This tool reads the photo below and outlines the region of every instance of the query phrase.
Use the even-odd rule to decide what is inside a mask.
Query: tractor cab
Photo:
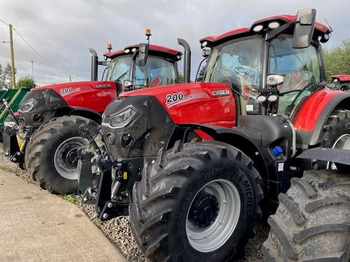
[[[323,62],[320,55],[319,37],[323,43],[328,40],[329,29],[321,24],[315,23],[314,27],[314,16],[313,9],[295,16],[287,15],[275,16],[256,21],[250,28],[237,29],[218,36],[210,36],[200,40],[204,55],[210,52],[203,78],[204,82],[223,82],[230,85],[238,102],[241,115],[267,114],[290,115],[301,100],[311,94],[316,89],[318,84],[326,80]]]
[[[153,87],[178,83],[179,79],[177,67],[177,63],[181,58],[182,53],[176,50],[156,45],[142,43],[128,46],[123,50],[121,50],[114,52],[105,53],[105,59],[110,59],[108,70],[106,77],[106,81],[114,81],[116,84],[118,92],[141,89],[148,87]],[[143,59],[140,55],[140,49],[146,50]]]

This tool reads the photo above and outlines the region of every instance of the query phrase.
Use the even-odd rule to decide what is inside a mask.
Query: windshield
[[[284,77],[284,83],[278,87],[280,95],[278,110],[278,114],[285,114],[290,115],[292,111],[302,98],[311,94],[314,90],[316,86],[321,80],[320,67],[316,49],[312,44],[308,48],[296,49],[292,48],[292,36],[288,35],[280,35],[271,41],[269,63],[269,73],[283,75]]]
[[[109,65],[107,77],[107,81],[117,81],[121,82],[124,80],[128,80],[130,75],[131,57],[131,56],[127,55],[129,56],[118,57],[111,60]]]
[[[169,61],[164,58],[155,56],[149,55],[147,59],[147,63],[144,67],[136,66],[135,73],[135,77],[133,81],[136,87],[141,87],[143,86],[152,87],[164,85],[174,84],[177,82],[176,71],[176,65],[174,61]],[[138,58],[135,63],[138,64]]]
[[[151,87],[163,85],[173,84],[177,82],[176,62],[167,60],[161,57],[149,55],[145,66],[139,66],[138,59],[137,57],[136,61],[136,65],[134,73],[134,77],[132,81],[135,87]],[[132,64],[131,57],[129,54],[128,56],[118,57],[111,60],[108,70],[107,79],[109,81],[116,81],[122,84],[124,80],[130,80],[130,68]]]
[[[240,91],[244,88],[244,85],[249,84],[251,88],[258,89],[260,80],[261,68],[260,62],[262,42],[261,38],[248,38],[235,41],[228,42],[213,49],[208,65],[206,77],[206,82],[220,82],[228,78],[233,82],[234,88]]]
[[[240,95],[239,96],[242,114],[253,113],[258,113],[258,107],[254,107],[253,104],[255,102],[261,82],[261,63],[263,40],[260,36],[245,38],[227,42],[212,49],[211,55],[207,66],[207,70],[205,74],[205,82],[222,82],[230,84],[235,93]]]

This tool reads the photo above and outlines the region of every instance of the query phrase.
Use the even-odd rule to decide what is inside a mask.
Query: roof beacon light
[[[148,43],[149,45],[150,39],[149,41],[151,34],[152,36],[151,31],[151,29],[149,28],[146,29],[146,34],[145,34],[147,38]]]
[[[107,43],[107,48],[109,51],[110,53],[112,49],[112,44],[110,42],[108,45]]]

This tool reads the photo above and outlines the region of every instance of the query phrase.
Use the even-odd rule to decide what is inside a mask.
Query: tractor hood
[[[116,87],[115,82],[111,81],[83,81],[79,82],[73,82],[58,84],[51,85],[39,87],[32,89],[31,91],[47,90],[48,89],[54,90],[57,94],[61,96],[69,106],[74,107],[87,107],[97,112],[102,113],[109,102],[116,97]]]
[[[23,98],[19,106],[18,110],[20,117],[26,125],[37,127],[55,117],[59,111],[71,112],[75,110],[84,110],[101,114],[102,114],[107,105],[117,96],[115,83],[110,81],[86,81],[82,82],[75,82],[58,84],[39,87],[31,89]]]
[[[236,105],[231,88],[227,84],[221,83],[191,83],[189,84],[180,84],[146,89],[133,91],[121,94],[120,97],[127,97],[140,95],[143,96],[154,96],[169,114],[175,123],[179,124],[184,123],[193,123],[208,124],[229,127],[233,127],[236,123]]]

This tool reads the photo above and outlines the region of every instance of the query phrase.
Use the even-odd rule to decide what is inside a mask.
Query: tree
[[[12,87],[12,81],[11,66],[8,62],[7,65],[4,69],[0,64],[0,89],[4,89],[3,88],[7,89],[11,89]]]
[[[336,46],[329,49],[324,49],[323,53],[326,70],[328,81],[332,80],[329,78],[333,75],[341,74],[350,75],[350,37],[349,39],[343,40],[339,46]]]
[[[23,78],[20,78],[17,82],[16,88],[18,89],[21,88],[28,88],[30,89],[36,87],[36,84],[34,80],[28,76],[27,76]]]

